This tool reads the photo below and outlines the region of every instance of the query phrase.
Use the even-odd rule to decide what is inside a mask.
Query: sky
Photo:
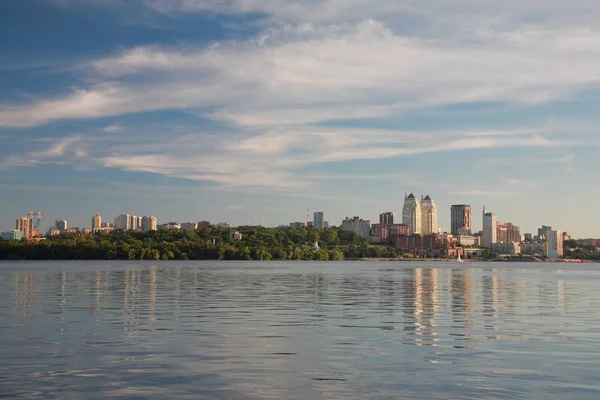
[[[600,3],[596,0],[504,0],[68,0],[19,0],[0,3],[0,230],[14,229],[15,219],[31,211],[44,211],[43,230],[59,218],[68,220],[70,226],[89,227],[94,213],[110,221],[118,214],[155,215],[159,221],[206,221],[275,226],[306,219],[307,212],[323,211],[330,224],[339,224],[343,218],[357,216],[376,221],[380,212],[393,211],[400,218],[404,194],[430,195],[437,204],[441,229],[449,230],[451,204],[473,205],[473,226],[479,230],[483,205],[503,222],[511,222],[530,233],[545,224],[579,237],[598,237],[600,218],[593,205],[600,203],[597,155],[600,149]]]

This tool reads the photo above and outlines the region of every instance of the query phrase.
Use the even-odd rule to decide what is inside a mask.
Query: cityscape
[[[419,197],[412,193],[406,193],[400,214],[390,211],[380,213],[377,222],[357,216],[347,217],[340,222],[339,229],[353,232],[370,243],[388,244],[397,249],[409,252],[422,257],[467,257],[484,248],[499,256],[525,255],[542,257],[546,259],[557,260],[564,257],[564,242],[571,239],[567,232],[543,224],[536,232],[522,233],[518,225],[511,222],[501,222],[496,215],[484,206],[481,211],[482,223],[480,227],[473,226],[473,207],[467,204],[455,204],[450,206],[450,230],[444,230],[438,223],[439,210],[433,198],[427,195]],[[157,217],[146,215],[120,214],[106,222],[101,215],[92,215],[89,226],[83,227],[76,226],[70,227],[67,219],[58,219],[47,231],[42,232],[41,224],[44,214],[40,212],[32,212],[24,216],[18,218],[14,229],[0,233],[4,240],[42,241],[47,237],[63,235],[77,235],[108,234],[114,231],[136,231],[147,232],[161,230],[194,230],[215,225],[221,228],[232,228],[231,238],[235,240],[243,240],[242,234],[238,232],[227,222],[213,223],[205,220],[197,222],[179,222],[171,221],[160,224]],[[311,220],[307,217],[307,221],[294,221],[284,225],[279,225],[275,229],[307,229],[321,231],[331,228],[324,211],[315,211]],[[586,239],[582,241],[591,246],[597,246],[597,239]]]

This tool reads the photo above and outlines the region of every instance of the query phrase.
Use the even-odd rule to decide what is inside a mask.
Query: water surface
[[[71,399],[110,398],[133,399],[448,399],[600,399],[600,273],[596,265],[472,263],[342,262],[331,263],[239,262],[137,262],[68,262],[0,263],[0,398],[23,399]]]

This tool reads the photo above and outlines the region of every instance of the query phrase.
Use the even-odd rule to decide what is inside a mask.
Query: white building
[[[141,222],[141,230],[146,232],[149,231],[153,231],[157,230],[157,218],[153,216],[143,216]]]
[[[421,202],[421,234],[423,235],[434,234],[438,233],[438,219],[437,208],[435,203],[428,194]]]
[[[370,237],[371,225],[369,220],[364,220],[356,216],[351,219],[347,217],[342,221],[341,229],[355,232],[361,237],[366,238]]]
[[[408,225],[410,229],[411,234],[421,234],[421,208],[418,200],[412,192],[409,196],[405,196],[404,203],[402,211],[402,223]]]
[[[553,230],[552,231],[551,227],[543,227],[543,233],[547,240],[546,247],[546,257],[550,259],[558,259],[563,257],[563,231]]]
[[[325,229],[324,222],[324,213],[321,211],[314,213],[314,220],[313,218],[314,224],[314,228],[318,230],[322,230]]]
[[[179,230],[181,227],[181,225],[179,223],[175,222],[170,222],[165,225],[165,228],[170,230],[173,229]]]
[[[493,244],[497,242],[497,220],[496,216],[492,213],[487,213],[485,206],[483,209],[483,236],[482,245],[491,248]]]
[[[115,228],[118,229],[128,230],[131,229],[131,219],[132,215],[126,214],[122,214],[115,217],[114,224]]]

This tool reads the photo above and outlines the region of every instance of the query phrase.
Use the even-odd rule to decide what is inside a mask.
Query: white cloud
[[[542,103],[573,96],[581,90],[596,87],[600,81],[600,59],[590,49],[600,42],[600,33],[592,30],[535,31],[531,36],[527,31],[511,34],[470,34],[461,41],[439,38],[427,39],[397,34],[380,22],[368,20],[356,24],[322,25],[302,24],[268,29],[259,37],[239,42],[223,42],[200,48],[173,48],[140,47],[125,51],[117,56],[94,61],[89,64],[103,82],[84,88],[76,88],[68,95],[58,98],[42,99],[20,106],[11,105],[0,108],[0,126],[34,126],[62,119],[95,118],[138,112],[175,109],[194,110],[209,107],[214,110],[205,114],[211,118],[231,122],[241,127],[317,123],[323,121],[384,117],[440,105],[480,102]],[[135,83],[128,79],[136,75]]]

